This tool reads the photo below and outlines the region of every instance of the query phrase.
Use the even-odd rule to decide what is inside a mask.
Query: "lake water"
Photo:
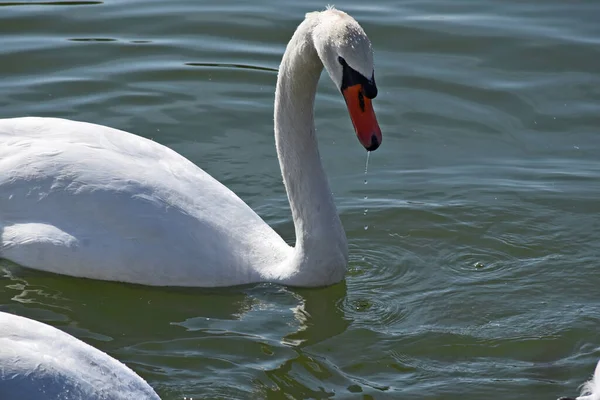
[[[105,351],[135,369],[164,399],[205,398],[324,399],[554,399],[560,395],[573,395],[600,357],[600,133],[600,3],[596,1],[520,0],[346,1],[335,4],[358,19],[374,44],[379,96],[373,101],[384,137],[382,147],[371,155],[365,183],[366,153],[355,138],[342,97],[326,75],[320,83],[316,114],[321,153],[349,240],[351,262],[345,283],[322,289],[298,289],[269,285],[214,290],[157,288],[84,280],[25,270],[2,261],[0,309],[49,323]],[[326,4],[314,1],[110,1],[0,2],[0,117],[35,115],[64,117],[107,125],[148,137],[177,150],[231,188],[291,243],[294,232],[274,149],[272,108],[276,71],[287,41],[307,11],[323,9]]]

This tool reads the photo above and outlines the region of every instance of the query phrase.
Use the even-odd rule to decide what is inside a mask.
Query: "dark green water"
[[[164,399],[207,398],[473,399],[550,399],[574,393],[600,357],[600,269],[598,242],[600,231],[600,4],[596,1],[363,1],[351,0],[335,4],[361,22],[374,45],[379,96],[373,101],[384,136],[383,146],[371,155],[365,186],[365,153],[355,138],[342,98],[327,77],[322,78],[317,101],[317,126],[322,155],[349,240],[351,264],[345,283],[324,289],[303,290],[267,285],[221,290],[162,289],[76,279],[23,270],[3,262],[0,283],[0,309],[50,323],[113,355],[144,377]],[[288,39],[306,12],[324,8],[320,2],[115,0],[103,2],[0,2],[0,117],[35,115],[64,117],[103,124],[149,137],[182,153],[236,192],[287,239],[293,240],[293,229],[273,145],[272,108],[276,69]]]

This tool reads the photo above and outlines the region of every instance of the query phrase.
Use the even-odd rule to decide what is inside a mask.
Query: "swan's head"
[[[377,89],[374,77],[373,53],[370,41],[361,26],[348,14],[330,7],[326,11],[307,14],[307,19],[315,18],[315,25],[313,29],[313,42],[316,50],[323,64],[329,75],[341,92],[345,100],[358,138],[362,145],[369,151],[377,149],[382,142],[382,135],[372,105],[371,100],[377,96]]]

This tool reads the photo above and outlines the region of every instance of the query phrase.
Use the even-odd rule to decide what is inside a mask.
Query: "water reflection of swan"
[[[291,366],[318,365],[338,376],[341,372],[311,351],[311,347],[331,340],[346,331],[350,322],[344,314],[344,300],[347,294],[346,283],[318,289],[299,289],[267,284],[227,289],[159,288],[88,280],[84,281],[10,267],[5,275],[0,292],[0,302],[6,302],[5,309],[48,321],[68,321],[72,333],[87,341],[92,340],[110,352],[126,356],[128,360],[144,365],[149,374],[144,376],[152,385],[156,381],[161,382],[161,390],[173,391],[194,398],[201,396],[218,398],[224,396],[231,380],[246,381],[248,375],[262,376],[276,383],[290,378]],[[178,376],[167,381],[160,371],[167,371],[172,369],[179,370]],[[220,368],[226,368],[228,379],[215,379],[214,374]],[[182,353],[186,360],[197,360],[182,369]],[[337,382],[353,383],[341,374]],[[240,392],[240,397],[249,397],[247,392]],[[312,390],[310,386],[298,390]],[[0,380],[0,400],[2,392]]]
[[[60,119],[40,118],[0,119],[0,256],[27,267],[75,276],[162,286],[216,287],[268,281],[297,286],[321,286],[339,282],[344,277],[348,260],[347,241],[320,158],[315,134],[313,109],[318,80],[324,66],[344,97],[359,141],[368,150],[374,150],[381,144],[381,134],[371,103],[376,94],[371,44],[360,25],[347,14],[332,8],[322,12],[309,13],[297,29],[288,45],[280,66],[275,96],[275,143],[295,225],[296,245],[291,247],[233,192],[179,154],[153,141],[103,126]]]

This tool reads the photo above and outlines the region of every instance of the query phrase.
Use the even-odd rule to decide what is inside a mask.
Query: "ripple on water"
[[[404,318],[405,308],[398,300],[397,293],[394,289],[398,281],[407,286],[413,285],[418,278],[418,273],[406,266],[410,263],[411,254],[403,253],[401,246],[395,249],[390,247],[385,250],[370,247],[371,239],[361,239],[350,242],[350,265],[347,281],[350,289],[342,305],[346,317],[354,321],[355,326],[384,331],[395,325]],[[364,236],[368,236],[381,234],[374,230]]]

